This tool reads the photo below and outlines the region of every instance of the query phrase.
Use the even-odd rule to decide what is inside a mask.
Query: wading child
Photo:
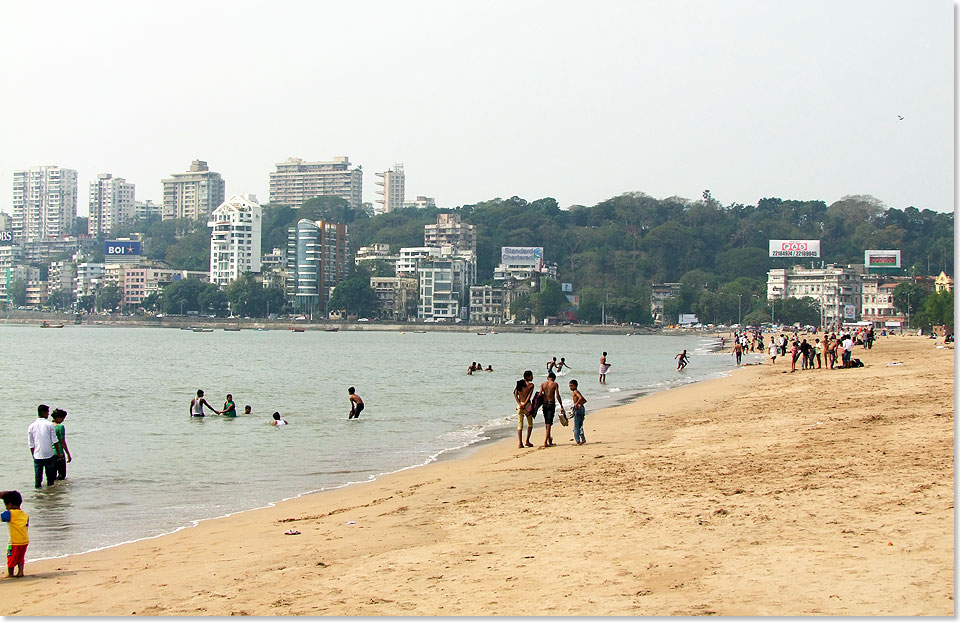
[[[29,543],[28,532],[29,516],[20,509],[22,502],[22,495],[17,491],[6,491],[0,494],[6,510],[0,514],[0,521],[9,523],[10,543],[7,549],[7,568],[8,576],[24,577],[25,552]],[[18,567],[18,573],[14,575],[14,567]]]
[[[65,439],[65,429],[63,422],[68,414],[65,410],[57,408],[52,412],[51,417],[55,425],[54,428],[59,445],[53,445],[56,452],[56,480],[66,480],[67,463],[72,461],[72,457]]]
[[[358,418],[364,407],[363,401],[360,396],[356,395],[354,386],[348,388],[349,399],[351,406],[350,414],[347,419]]]
[[[569,382],[569,388],[572,392],[573,408],[572,412],[574,421],[573,430],[575,440],[578,445],[584,444],[586,441],[583,431],[583,426],[585,415],[585,409],[584,405],[587,400],[582,395],[578,389],[578,383],[576,379]]]

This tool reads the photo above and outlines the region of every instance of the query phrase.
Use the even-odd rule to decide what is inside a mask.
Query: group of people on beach
[[[525,370],[522,379],[518,380],[513,394],[517,404],[518,426],[518,442],[519,448],[535,446],[530,442],[533,426],[533,421],[537,414],[538,410],[542,410],[545,426],[545,437],[543,447],[550,447],[555,445],[551,432],[558,403],[561,410],[560,421],[562,425],[567,425],[566,412],[555,373],[551,368],[547,375],[547,380],[542,383],[537,392],[533,379],[533,371]],[[586,398],[580,393],[577,380],[570,380],[568,384],[573,405],[572,412],[574,423],[573,430],[575,443],[580,446],[586,442],[583,428]],[[526,423],[526,436],[525,441],[523,434],[525,421]]]
[[[785,356],[789,351],[791,359],[791,374],[797,370],[797,362],[800,361],[801,370],[824,369],[840,369],[861,366],[858,359],[853,359],[852,355],[855,345],[861,345],[866,349],[872,349],[874,338],[874,329],[870,328],[851,334],[824,333],[823,338],[815,337],[812,344],[806,338],[800,339],[796,332],[789,341],[783,333],[776,337],[771,337],[768,353],[773,365],[778,356]]]

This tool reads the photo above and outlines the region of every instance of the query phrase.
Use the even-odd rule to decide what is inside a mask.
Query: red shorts
[[[19,565],[23,565],[25,561],[25,552],[28,546],[29,545],[8,545],[7,550],[7,568],[11,569]]]

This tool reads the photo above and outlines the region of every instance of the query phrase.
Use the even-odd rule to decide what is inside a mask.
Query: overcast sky
[[[562,205],[591,205],[626,191],[697,199],[706,188],[722,203],[755,204],[761,197],[834,200],[849,194],[872,194],[889,206],[954,211],[954,3],[950,0],[714,0],[551,2],[478,2],[5,2],[0,5],[0,180],[0,210],[11,211],[13,170],[53,164],[80,171],[79,213],[86,215],[88,183],[105,171],[135,183],[137,199],[161,200],[161,179],[201,158],[225,177],[227,193],[254,193],[265,203],[273,164],[294,155],[312,161],[345,155],[364,168],[364,201],[375,201],[375,173],[404,162],[407,197],[430,195],[445,207],[516,195],[531,200],[552,195]]]

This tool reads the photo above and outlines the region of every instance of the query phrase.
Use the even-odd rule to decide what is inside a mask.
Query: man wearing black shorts
[[[554,446],[554,444],[551,434],[551,430],[557,403],[560,402],[561,412],[565,414],[565,410],[562,404],[562,399],[559,392],[559,385],[555,382],[556,376],[552,371],[548,373],[548,380],[541,384],[541,392],[544,401],[542,407],[546,432],[544,447]]]

